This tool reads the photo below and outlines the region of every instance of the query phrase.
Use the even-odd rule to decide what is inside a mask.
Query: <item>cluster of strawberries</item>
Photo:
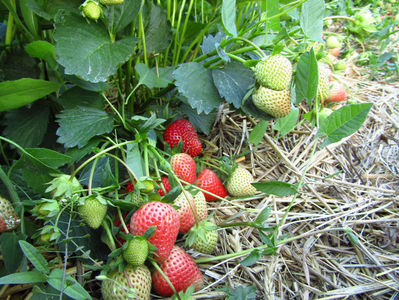
[[[129,239],[123,247],[123,256],[128,265],[123,272],[114,271],[108,274],[108,279],[103,281],[102,292],[104,299],[124,299],[129,288],[134,288],[137,295],[142,299],[149,299],[151,289],[161,296],[167,297],[186,290],[192,285],[196,291],[201,288],[204,280],[201,272],[191,256],[182,248],[176,245],[176,241],[179,234],[184,235],[187,247],[204,254],[211,254],[216,247],[218,240],[218,233],[216,225],[208,214],[208,202],[223,199],[229,194],[233,196],[251,196],[257,191],[251,184],[254,180],[251,174],[242,167],[236,167],[230,176],[225,186],[222,181],[215,172],[208,168],[203,168],[197,177],[197,166],[194,158],[201,153],[202,147],[194,127],[188,120],[178,119],[168,126],[163,135],[164,140],[172,149],[182,143],[182,152],[173,154],[169,160],[170,170],[181,188],[180,194],[170,203],[158,201],[136,202],[138,208],[131,217],[127,228],[133,238]],[[162,182],[157,194],[164,196],[170,192],[171,188],[168,177],[161,177]],[[155,267],[152,274],[144,263],[150,260]],[[135,193],[133,184],[129,183],[127,193]]]

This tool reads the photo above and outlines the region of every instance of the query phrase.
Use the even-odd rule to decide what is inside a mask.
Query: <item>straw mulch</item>
[[[398,106],[399,87],[391,84],[368,82],[359,76],[355,79],[344,74],[338,76],[347,84],[350,98],[355,99],[360,103],[369,102],[374,104],[366,121],[358,132],[339,142],[318,150],[309,161],[316,131],[305,123],[283,138],[277,139],[271,123],[263,141],[239,162],[254,174],[256,181],[278,180],[296,184],[306,168],[305,184],[292,206],[279,233],[298,238],[279,246],[276,256],[263,257],[255,264],[247,268],[239,264],[243,257],[201,264],[200,268],[205,275],[206,286],[196,294],[196,299],[216,299],[225,298],[219,289],[227,285],[233,287],[254,285],[257,290],[256,299],[396,299],[399,295],[399,122]],[[213,152],[215,157],[236,155],[248,148],[247,139],[257,121],[249,116],[236,115],[225,107],[221,111],[206,151]],[[253,198],[232,200],[234,203],[246,207],[246,212],[226,202],[213,203],[212,208],[215,213],[215,221],[220,224],[226,221],[253,221],[264,207],[271,206],[270,225],[278,225],[293,197],[264,196],[260,194]],[[257,230],[249,227],[219,230],[220,242],[215,255],[232,253],[262,245]],[[343,228],[351,228],[359,243],[353,245]],[[195,258],[204,257],[197,253],[189,251]]]

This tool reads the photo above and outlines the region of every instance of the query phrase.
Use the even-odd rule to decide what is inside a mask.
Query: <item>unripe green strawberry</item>
[[[288,89],[292,76],[292,65],[290,61],[281,54],[270,56],[265,60],[258,62],[254,70],[254,74],[257,81],[262,85],[271,89],[276,90],[284,90]]]
[[[102,295],[104,300],[120,300],[133,299],[148,300],[150,299],[151,285],[151,273],[148,268],[144,264],[136,268],[129,264],[124,271],[120,272],[114,271],[109,274],[107,279],[102,282],[102,288],[101,286]],[[131,293],[134,289],[134,294]]]
[[[98,2],[93,0],[86,0],[81,6],[81,8],[83,16],[93,20],[98,20],[102,14],[102,10]]]
[[[252,95],[253,102],[256,107],[274,117],[279,118],[287,116],[291,110],[291,96],[289,90],[276,91],[262,86],[260,86]]]
[[[325,107],[319,112],[319,123],[321,124],[333,111],[332,109]]]
[[[195,241],[192,246],[192,248],[198,252],[205,254],[210,254],[213,252],[217,245],[218,241],[218,231],[216,230],[210,230],[205,233],[205,236],[201,236],[199,235]]]
[[[20,219],[18,217],[15,213],[14,209],[10,201],[0,196],[0,233],[6,231],[12,230],[16,228],[20,223]]]
[[[326,41],[326,45],[328,49],[339,48],[341,47],[340,43],[336,36],[332,35],[333,36],[329,36]]]
[[[338,62],[334,64],[334,70],[337,71],[345,71],[346,67],[346,63],[343,61],[338,61]]]
[[[123,0],[100,0],[100,3],[104,5],[116,5],[121,4],[125,1]]]
[[[130,264],[135,267],[142,265],[146,260],[148,255],[148,251],[149,249],[147,240],[141,237],[134,237],[134,238],[128,241],[127,244],[126,248],[123,253],[123,257],[128,264]]]
[[[107,211],[107,207],[106,203],[102,198],[100,201],[100,197],[90,196],[83,199],[78,207],[78,212],[80,213],[81,217],[86,223],[89,226],[94,229],[99,228],[105,216]]]
[[[250,196],[255,195],[256,191],[255,187],[250,184],[255,181],[251,173],[246,169],[240,166],[238,166],[229,177],[226,187],[228,192],[233,196]]]
[[[329,94],[329,83],[331,74],[331,70],[326,66],[319,64],[318,73],[318,85],[317,98],[322,102],[324,102],[327,98]]]
[[[127,196],[130,197],[130,201],[132,202],[134,206],[139,208],[140,207],[147,202],[145,198],[137,191],[133,191]]]
[[[201,221],[207,219],[208,215],[208,207],[206,199],[204,194],[202,191],[198,191],[198,193],[194,196],[194,200],[198,218],[200,222]]]

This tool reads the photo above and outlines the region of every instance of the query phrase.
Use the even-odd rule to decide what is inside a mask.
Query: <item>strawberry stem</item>
[[[160,187],[161,185],[161,188],[165,196],[167,193],[167,192],[162,180],[161,179],[161,177],[158,166],[156,162],[156,160],[154,157],[153,162],[154,166],[156,175],[158,179],[161,180]]]
[[[116,245],[110,228],[107,222],[103,221],[101,225],[104,229],[106,233],[107,237],[108,238],[110,243],[111,243],[110,250],[113,251],[116,249]]]
[[[162,270],[158,264],[158,263],[152,260],[150,260],[150,261],[154,267],[160,274],[165,280],[172,290],[175,295],[180,299],[180,298],[176,290],[171,282],[164,272]]]
[[[92,161],[98,157],[100,157],[108,152],[117,148],[119,148],[126,145],[136,143],[136,141],[134,140],[132,141],[128,141],[116,144],[105,149],[92,156],[80,165],[74,172],[71,176],[71,180],[76,176],[79,171],[80,171],[87,165]],[[0,138],[1,140],[1,136]]]
[[[121,222],[123,229],[127,232],[125,233],[129,233],[129,231],[124,220],[121,210],[119,206],[117,206],[117,210],[118,216]]]
[[[149,146],[151,151],[160,161],[164,163],[165,166],[172,175],[173,177],[178,183],[184,195],[194,216],[195,221],[195,225],[199,223],[199,219],[195,210],[193,206],[186,193],[188,193],[187,192],[182,184],[182,180],[180,180],[176,174],[173,171],[169,162],[160,155],[155,147],[148,145]]]

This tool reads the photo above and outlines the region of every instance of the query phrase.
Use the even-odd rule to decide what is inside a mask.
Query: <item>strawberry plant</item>
[[[260,142],[265,138],[286,163],[285,155],[268,136],[272,130],[277,138],[284,138],[304,123],[311,132],[311,162],[317,153],[355,133],[366,119],[373,104],[366,102],[347,104],[333,111],[328,107],[329,103],[347,100],[347,91],[333,78],[345,71],[345,59],[355,52],[354,45],[364,50],[369,39],[376,39],[380,52],[376,60],[397,71],[397,55],[383,53],[391,45],[387,38],[397,33],[395,18],[379,21],[374,17],[379,8],[375,5],[357,7],[350,1],[301,0],[295,1],[172,0],[160,1],[128,0],[19,0],[2,0],[0,6],[0,109],[1,117],[0,201],[0,246],[4,263],[0,285],[29,284],[32,297],[86,299],[100,298],[109,299],[150,299],[151,290],[162,297],[191,298],[212,278],[205,278],[200,264],[241,257],[241,265],[249,267],[264,256],[277,255],[279,248],[296,238],[283,235],[288,231],[283,225],[296,199],[313,182],[308,180],[310,163],[294,172],[299,176],[289,180],[283,176],[269,180],[239,164],[240,157],[234,155],[234,167],[225,171],[223,157],[242,150],[242,157],[255,155]],[[262,245],[225,254],[218,248],[218,256],[210,256],[230,228],[252,228]],[[233,146],[229,154],[215,132],[228,132],[224,125],[229,116],[225,112],[238,115],[253,124],[249,135],[245,129],[238,147]],[[248,207],[244,201],[271,196],[292,198],[279,219],[269,225],[270,208],[261,206]],[[239,210],[221,222],[209,221],[219,210],[219,204]],[[224,290],[228,298],[247,290],[247,298],[253,298],[255,293],[251,287]],[[356,56],[357,63],[374,63],[372,49]],[[332,22],[346,22],[342,33],[327,32]],[[185,250],[208,254],[194,260]],[[257,213],[243,221],[234,221],[235,217]],[[80,267],[69,269],[73,263]]]

